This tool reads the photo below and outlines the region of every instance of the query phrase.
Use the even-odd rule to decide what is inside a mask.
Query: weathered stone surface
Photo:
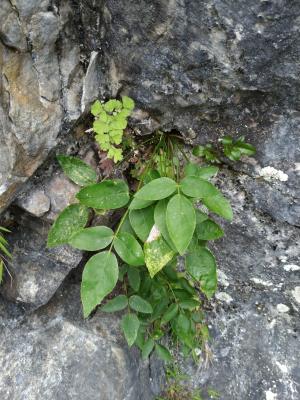
[[[0,330],[1,334],[0,355],[0,394],[2,400],[36,400],[40,399],[49,400],[93,400],[97,399],[106,400],[152,400],[159,389],[152,380],[154,376],[156,382],[161,370],[161,364],[156,362],[151,365],[147,362],[142,362],[137,352],[129,350],[119,332],[119,320],[118,316],[104,315],[98,312],[91,320],[85,321],[81,318],[82,313],[79,297],[79,286],[75,284],[70,284],[65,291],[60,291],[52,302],[37,313],[24,317],[20,311],[7,306],[0,298]]]
[[[47,303],[52,297],[61,284],[64,279],[71,270],[78,265],[82,258],[81,252],[66,246],[50,249],[46,249],[47,236],[49,225],[34,218],[30,217],[23,217],[17,216],[19,224],[8,237],[9,244],[13,257],[12,261],[8,263],[8,269],[9,273],[6,274],[5,284],[0,287],[0,292],[7,298],[11,300],[23,303],[25,308],[30,310],[35,309]]]
[[[236,175],[223,171],[220,177],[219,183],[227,197],[231,199],[234,209],[234,222],[225,224],[225,237],[215,242],[213,248],[219,264],[219,288],[215,299],[211,302],[207,315],[212,337],[210,347],[212,363],[204,363],[197,368],[185,362],[182,366],[192,378],[191,383],[196,387],[200,387],[205,395],[207,389],[212,388],[218,391],[222,400],[243,399],[255,400],[284,399],[297,400],[300,395],[299,387],[300,377],[299,364],[300,350],[298,345],[299,339],[299,324],[300,310],[299,303],[300,229],[285,223],[278,222],[259,210],[248,196],[245,183],[250,178],[244,175]]]
[[[185,1],[178,0],[128,1],[60,0],[2,0],[0,14],[0,211],[8,205],[20,188],[57,144],[60,132],[67,133],[72,122],[85,115],[91,101],[97,97],[111,97],[128,94],[135,99],[137,106],[132,123],[137,132],[148,133],[159,127],[165,130],[177,130],[189,140],[204,143],[225,134],[243,135],[257,147],[256,161],[248,159],[231,167],[235,172],[224,172],[222,186],[235,205],[235,221],[225,226],[227,235],[214,246],[220,266],[220,287],[209,322],[214,339],[211,345],[214,363],[207,368],[184,366],[193,378],[194,385],[218,389],[223,400],[275,400],[299,398],[299,326],[300,293],[299,228],[300,115],[299,110],[300,3],[296,0],[239,0],[227,2],[221,0]],[[67,302],[49,316],[51,306],[28,318],[22,328],[6,314],[2,319],[7,332],[3,344],[7,362],[0,373],[0,392],[4,398],[78,398],[95,398],[104,391],[107,378],[114,384],[114,373],[94,375],[100,365],[116,372],[117,361],[108,359],[111,341],[96,338],[92,327],[61,313],[61,307],[67,307]],[[21,225],[12,236],[14,259],[11,269],[14,276],[12,288],[7,279],[3,294],[24,302],[30,308],[40,307],[49,300],[71,268],[78,264],[80,256],[65,249],[47,251],[44,247],[48,225],[40,222],[37,227]],[[28,204],[17,202],[24,209],[45,219],[53,219],[61,209],[71,201],[77,188],[52,169],[37,185],[34,179],[24,197]],[[120,352],[125,357],[123,385],[108,395],[117,399],[146,398],[148,384],[131,386],[139,360],[125,349]],[[44,209],[31,208],[33,189],[43,191],[50,199],[50,211],[42,215]],[[288,176],[287,180],[265,180],[260,169],[270,166]],[[38,354],[48,351],[41,363]],[[15,379],[11,385],[6,370]],[[132,390],[129,398],[125,393],[130,386]]]
[[[52,2],[48,0],[40,1],[4,1],[0,14],[0,68],[1,72],[0,89],[0,206],[0,212],[12,200],[21,186],[35,171],[45,159],[51,150],[57,143],[58,136],[63,127],[63,121],[73,121],[80,116],[82,82],[84,74],[80,58],[80,47],[77,39],[78,33],[77,28],[74,24],[72,10],[68,2],[64,2],[60,10],[52,6]]]

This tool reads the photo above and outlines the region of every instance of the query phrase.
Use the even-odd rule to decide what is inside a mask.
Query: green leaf
[[[139,239],[143,241],[144,242],[146,241],[152,228],[154,224],[154,208],[151,206],[146,208],[135,210],[131,210],[129,213],[129,218],[131,225]]]
[[[165,324],[169,322],[171,320],[175,318],[178,313],[178,305],[174,303],[169,306],[167,310],[163,316],[161,320],[161,324]]]
[[[172,357],[171,354],[167,348],[157,343],[155,345],[155,350],[159,358],[166,362],[170,362],[172,361]]]
[[[233,138],[231,136],[227,135],[225,136],[224,136],[219,140],[221,141],[223,145],[229,145],[233,143]]]
[[[130,204],[129,207],[130,210],[137,210],[141,209],[146,208],[150,205],[153,204],[153,201],[143,200],[136,198],[134,198]]]
[[[210,197],[203,198],[202,201],[205,206],[210,210],[215,213],[228,220],[231,221],[233,217],[233,214],[231,206],[229,202],[222,194],[218,194],[218,195]]]
[[[142,348],[142,357],[144,360],[148,358],[154,347],[155,343],[153,339],[151,338],[149,338],[144,344]]]
[[[95,171],[88,165],[78,158],[69,156],[61,155],[57,156],[58,161],[64,172],[68,177],[70,179],[77,184],[81,186],[84,186],[98,182],[97,181],[97,175]]]
[[[100,183],[88,186],[80,190],[76,196],[81,203],[87,206],[92,207],[98,209],[103,209],[105,210],[121,208],[127,204],[129,200],[129,190],[127,184],[122,180],[115,179],[117,180],[105,180]]]
[[[200,157],[204,156],[205,147],[201,145],[198,145],[194,147],[192,153],[195,156]]]
[[[179,314],[176,321],[175,326],[175,330],[178,337],[184,344],[191,348],[193,348],[194,347],[192,337],[190,330],[191,326],[190,320],[187,316],[183,314]]]
[[[191,197],[199,199],[206,197],[218,195],[220,193],[216,187],[209,182],[201,178],[193,176],[188,176],[181,181],[180,186],[181,189],[184,194]]]
[[[114,163],[118,163],[117,162],[122,160],[123,158],[122,152],[122,148],[117,148],[111,145],[107,154],[107,157],[111,159],[113,159]]]
[[[141,281],[141,278],[139,270],[134,268],[129,268],[128,273],[128,279],[129,283],[133,290],[137,292],[139,290]]]
[[[127,314],[123,316],[121,323],[121,327],[129,347],[131,347],[134,343],[137,337],[139,328],[140,326],[140,322],[138,318],[135,314]]]
[[[3,280],[4,268],[4,263],[2,259],[0,259],[0,284],[1,284]]]
[[[95,120],[93,124],[93,129],[95,133],[99,134],[103,134],[107,132],[108,132],[109,127],[107,123],[99,120]]]
[[[120,258],[128,264],[134,266],[139,266],[144,265],[144,256],[143,251],[141,246],[135,238],[130,234],[126,232],[123,232],[118,234],[114,241],[114,247]]]
[[[196,215],[196,224],[200,224],[201,223],[209,218],[207,214],[197,209],[195,209]]]
[[[132,111],[134,109],[135,105],[134,100],[127,96],[122,96],[122,100],[123,106],[124,108],[129,110]]]
[[[75,248],[88,251],[96,251],[104,248],[108,246],[111,242],[113,238],[114,233],[111,229],[105,226],[98,226],[86,228],[74,234],[69,241],[69,244]]]
[[[198,307],[199,307],[200,304],[199,301],[192,299],[188,299],[190,300],[184,300],[179,303],[179,306],[183,309],[189,310],[193,310]]]
[[[105,251],[97,254],[90,258],[86,264],[83,271],[81,287],[81,299],[83,306],[84,317],[87,318],[97,305],[100,304],[104,297],[108,295],[114,288],[118,279],[118,263],[115,255],[109,251]]]
[[[144,246],[145,262],[148,270],[151,277],[152,278],[174,257],[175,253],[167,244],[161,235],[159,231],[155,225],[154,226],[151,231],[147,241]]]
[[[108,301],[106,304],[101,307],[101,311],[106,312],[115,312],[120,311],[124,309],[128,306],[128,298],[124,295],[120,295]]]
[[[242,143],[238,141],[236,145],[237,145],[240,150],[241,153],[246,155],[251,156],[255,154],[256,152],[256,151],[255,147],[250,144],[246,143]]]
[[[145,175],[143,180],[145,185],[146,184],[147,184],[153,180],[156,179],[160,178],[161,176],[158,170],[154,169],[150,169]]]
[[[114,130],[109,132],[109,136],[112,142],[118,145],[122,142],[123,130]]]
[[[196,224],[196,217],[194,208],[192,204],[189,199],[184,196],[180,194],[177,194],[172,197],[167,206],[166,221],[169,234],[173,243],[180,254],[183,255],[189,244],[193,236]]]
[[[120,118],[125,119],[131,115],[131,110],[125,109],[125,108],[121,110],[118,115]]]
[[[209,299],[215,292],[217,287],[217,281],[216,264],[215,259],[212,253],[207,249],[203,247],[199,247],[198,249],[190,253],[186,257],[186,269],[196,280],[200,282],[201,289],[206,295]]]
[[[99,115],[100,113],[103,109],[103,107],[99,100],[96,100],[93,104],[91,108],[91,113],[95,116]]]
[[[104,104],[104,107],[105,111],[109,112],[113,112],[116,109],[120,109],[122,108],[122,104],[119,100],[113,99],[109,100]]]
[[[134,196],[139,199],[153,201],[162,199],[170,196],[177,189],[177,185],[175,181],[171,179],[166,177],[155,179],[150,182],[140,189]]]
[[[167,206],[169,201],[169,199],[162,199],[156,204],[154,212],[154,217],[155,225],[157,226],[163,237],[169,246],[169,247],[175,251],[177,251],[177,250],[174,244],[171,239],[167,226],[166,219]]]
[[[224,232],[220,226],[209,218],[201,223],[196,226],[196,233],[199,240],[214,240],[220,238],[224,235]]]
[[[109,128],[110,131],[117,130],[124,130],[127,126],[127,120],[120,117],[119,119],[115,119],[110,123]]]
[[[153,309],[150,303],[139,296],[138,295],[134,295],[129,298],[129,306],[134,310],[141,313],[150,314],[153,312]]]
[[[52,226],[48,234],[47,246],[52,247],[68,243],[68,242],[74,234],[83,228],[86,224],[88,220],[89,214],[88,208],[82,205],[78,204],[72,204],[66,208],[61,212]]]
[[[122,224],[120,227],[119,232],[126,232],[134,236],[135,236],[135,233],[130,223],[129,217],[128,213]]]
[[[200,167],[199,165],[192,163],[188,163],[187,165],[186,163],[184,170],[185,176],[196,176],[206,180],[216,175],[219,169],[218,168],[214,166]]]

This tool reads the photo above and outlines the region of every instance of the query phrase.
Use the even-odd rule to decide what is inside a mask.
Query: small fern
[[[95,138],[101,149],[102,150],[107,152],[107,157],[111,159],[116,163],[123,159],[122,148],[120,146],[122,142],[124,130],[127,126],[128,121],[127,120],[134,108],[135,104],[133,100],[127,96],[123,96],[121,101],[114,99],[109,100],[104,103],[98,100],[92,105],[91,112],[95,118],[92,130],[96,133]]]

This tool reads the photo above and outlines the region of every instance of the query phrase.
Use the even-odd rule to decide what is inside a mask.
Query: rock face
[[[241,174],[237,176],[225,170],[221,175],[219,184],[233,205],[235,217],[233,223],[225,225],[225,237],[215,243],[214,249],[219,265],[219,289],[208,313],[210,327],[213,339],[210,347],[212,357],[211,364],[202,364],[198,368],[183,362],[183,369],[191,376],[193,385],[202,389],[204,394],[209,387],[218,391],[222,400],[243,399],[255,400],[284,399],[298,399],[300,394],[299,389],[300,374],[298,362],[300,356],[299,345],[299,323],[300,299],[297,295],[299,289],[300,255],[300,240],[299,229],[272,219],[265,213],[260,212],[250,198],[245,188],[251,178]]]
[[[90,321],[84,322],[81,317],[81,308],[79,302],[79,285],[70,284],[68,290],[60,291],[56,297],[47,307],[43,308],[37,313],[25,318],[20,310],[11,307],[5,309],[1,303],[0,329],[2,341],[0,347],[1,360],[0,387],[0,395],[3,400],[20,399],[33,400],[42,398],[46,400],[78,399],[93,400],[97,399],[106,400],[152,400],[155,392],[159,391],[159,386],[155,387],[161,367],[160,362],[151,365],[147,362],[143,363],[137,353],[128,349],[120,336],[119,329],[119,318],[99,314]]]
[[[98,97],[108,98],[128,94],[136,100],[137,108],[131,123],[138,133],[146,134],[159,127],[165,131],[176,130],[189,142],[204,143],[208,140],[214,141],[223,134],[244,135],[257,149],[257,156],[223,170],[218,183],[231,200],[235,210],[235,221],[226,226],[226,237],[214,244],[220,268],[220,289],[208,313],[213,339],[211,346],[214,364],[197,368],[184,362],[183,367],[192,377],[192,384],[202,388],[204,398],[209,387],[219,390],[222,400],[295,400],[299,398],[299,358],[300,262],[299,258],[300,196],[300,115],[299,111],[300,3],[296,0],[202,0],[105,1],[85,0],[2,0],[0,14],[0,212],[7,208],[21,190],[13,209],[18,226],[10,238],[14,258],[10,268],[13,278],[1,288],[4,297],[23,303],[28,312],[48,303],[70,270],[80,262],[81,255],[68,249],[46,250],[44,245],[49,223],[63,207],[72,201],[77,188],[59,173],[48,156],[66,141],[74,146],[85,128],[73,129],[75,124],[85,118],[91,101]],[[15,307],[3,300],[1,310],[3,365],[0,370],[0,393],[4,399],[96,399],[103,393],[103,399],[149,399],[154,397],[149,382],[149,369],[144,373],[138,357],[116,339],[116,319],[98,315],[88,323],[81,322],[79,307],[70,293],[78,291],[70,287],[64,291],[65,300],[59,296],[47,306],[25,318],[21,310],[14,318]],[[263,175],[265,166],[273,175]],[[47,163],[31,178],[46,159]]]

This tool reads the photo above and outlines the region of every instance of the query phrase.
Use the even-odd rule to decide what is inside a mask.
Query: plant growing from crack
[[[2,282],[3,278],[4,270],[6,267],[6,265],[7,259],[11,259],[13,257],[8,249],[8,243],[4,236],[4,233],[8,233],[11,232],[7,229],[1,226],[0,227],[0,285]]]
[[[194,163],[190,163],[177,137],[157,132],[148,143],[147,160],[135,168],[134,175],[139,181],[136,190],[130,190],[126,180],[108,179],[97,182],[97,174],[92,168],[76,157],[58,156],[59,163],[68,177],[82,187],[76,196],[78,202],[67,207],[58,217],[48,234],[48,247],[68,244],[80,250],[96,252],[87,262],[82,275],[81,296],[84,317],[88,317],[100,303],[102,312],[116,312],[127,309],[121,321],[121,328],[129,346],[135,345],[140,348],[143,358],[147,358],[154,350],[160,358],[168,362],[172,360],[171,352],[165,345],[164,337],[168,334],[176,345],[185,354],[197,358],[209,336],[202,308],[204,297],[211,298],[217,289],[217,268],[214,256],[207,246],[208,241],[223,237],[223,230],[211,217],[210,212],[230,221],[232,217],[232,210],[229,202],[209,180],[219,172],[216,166],[201,167]],[[123,215],[114,229],[106,226],[87,226],[91,213],[123,209]],[[104,106],[96,102],[92,108],[93,114],[101,116],[102,108],[108,111],[116,108],[116,103],[107,102]],[[108,135],[109,139],[101,140],[102,149],[110,152],[105,143],[114,144],[110,131],[101,130],[101,136]],[[179,158],[183,154],[186,160],[185,167],[180,167]],[[106,299],[117,286],[118,294],[112,298]],[[178,256],[183,266],[178,271],[177,264]],[[123,104],[133,104],[123,98]]]

